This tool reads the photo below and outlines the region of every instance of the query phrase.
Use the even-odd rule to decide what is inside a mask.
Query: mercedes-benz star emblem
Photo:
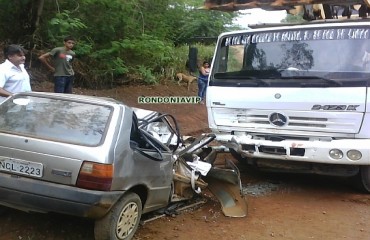
[[[288,118],[284,115],[280,113],[274,112],[276,113],[272,113],[269,117],[269,121],[272,125],[276,126],[281,127],[286,125],[288,121]]]

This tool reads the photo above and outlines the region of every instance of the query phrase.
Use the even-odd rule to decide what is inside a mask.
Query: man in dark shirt
[[[57,47],[39,57],[40,61],[44,63],[48,69],[54,73],[54,92],[59,93],[72,93],[72,89],[74,77],[74,72],[72,66],[72,62],[75,57],[75,52],[71,50],[75,44],[75,39],[70,36],[64,38],[64,47]],[[51,58],[51,64],[50,60]]]

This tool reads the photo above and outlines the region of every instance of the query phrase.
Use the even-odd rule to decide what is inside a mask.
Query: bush
[[[112,43],[111,47],[109,48],[96,51],[90,55],[86,54],[75,64],[78,75],[76,79],[76,84],[90,88],[113,87],[117,85],[133,83],[155,84],[164,80],[173,79],[175,74],[179,72],[189,73],[186,67],[189,51],[189,45],[175,46],[151,37],[153,36],[143,35],[140,39],[117,41]],[[195,44],[194,47],[198,48],[198,67],[205,60],[210,61],[213,55],[214,49],[214,45],[209,45]],[[110,58],[110,62],[105,60]]]

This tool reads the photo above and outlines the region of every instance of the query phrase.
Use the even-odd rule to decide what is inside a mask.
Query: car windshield
[[[347,86],[351,84],[365,84],[370,78],[370,33],[368,27],[358,28],[336,28],[318,29],[286,30],[228,35],[220,39],[215,58],[210,84],[227,83],[249,84],[253,86],[267,87],[278,84],[297,86],[310,82],[333,86]],[[257,84],[256,79],[264,80],[264,84]],[[332,80],[336,81],[336,85]]]
[[[38,138],[81,145],[95,146],[102,142],[105,133],[107,128],[112,110],[112,108],[108,106],[94,104],[53,98],[49,98],[19,95],[15,98],[7,101],[0,105],[0,132],[33,137]]]

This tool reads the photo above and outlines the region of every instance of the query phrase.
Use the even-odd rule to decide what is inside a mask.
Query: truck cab
[[[219,142],[227,148],[241,161],[265,169],[353,177],[358,188],[370,193],[370,119],[369,100],[370,66],[370,24],[369,20],[335,21],[325,20],[296,25],[281,25],[224,33],[219,36],[212,64],[206,99],[209,126]]]

